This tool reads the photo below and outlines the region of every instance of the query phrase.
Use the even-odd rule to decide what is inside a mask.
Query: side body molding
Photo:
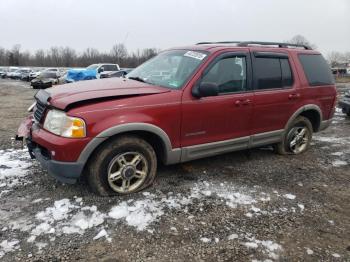
[[[128,124],[123,124],[115,126],[105,130],[99,134],[89,142],[82,152],[79,157],[78,162],[85,163],[88,159],[92,153],[99,145],[110,137],[119,134],[126,132],[135,131],[146,131],[154,134],[161,138],[162,141],[165,148],[164,156],[165,164],[169,164],[178,163],[181,157],[181,149],[172,149],[171,141],[165,131],[158,127],[154,125],[146,123],[126,123]]]

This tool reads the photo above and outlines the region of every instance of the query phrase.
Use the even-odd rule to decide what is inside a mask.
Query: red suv
[[[115,78],[80,82],[40,91],[35,96],[36,102],[33,115],[20,129],[28,131],[27,138],[29,151],[51,175],[66,183],[74,183],[84,174],[94,192],[101,195],[124,194],[140,190],[151,184],[155,177],[158,163],[173,164],[233,151],[268,145],[273,145],[279,154],[301,154],[309,148],[313,132],[317,132],[329,126],[336,105],[336,90],[330,68],[320,53],[307,47],[282,43],[248,42],[204,42],[197,45],[167,50],[136,68],[124,78]]]

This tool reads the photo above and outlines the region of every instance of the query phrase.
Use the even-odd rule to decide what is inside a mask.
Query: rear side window
[[[293,78],[291,70],[288,59],[286,58],[261,57],[260,57],[256,57],[254,61],[255,88],[260,90],[267,89],[278,89],[288,87],[293,84]]]
[[[306,76],[310,86],[330,85],[334,84],[334,80],[329,66],[326,61],[322,56],[323,55],[315,54],[299,54],[299,59],[303,67]]]

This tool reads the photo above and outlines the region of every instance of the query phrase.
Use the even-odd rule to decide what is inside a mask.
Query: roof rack
[[[288,43],[272,42],[268,42],[250,41],[221,41],[217,42],[200,42],[195,45],[214,44],[237,44],[237,46],[245,46],[254,45],[273,46],[277,46],[280,48],[296,47],[303,48],[307,50],[312,50],[311,46],[295,44]]]

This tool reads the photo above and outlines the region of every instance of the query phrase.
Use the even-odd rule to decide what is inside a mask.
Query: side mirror
[[[201,97],[216,96],[219,94],[219,90],[217,85],[214,83],[206,82],[202,82],[192,90],[193,97],[194,96],[199,98]]]
[[[98,73],[104,72],[104,67],[102,67],[98,69]]]

